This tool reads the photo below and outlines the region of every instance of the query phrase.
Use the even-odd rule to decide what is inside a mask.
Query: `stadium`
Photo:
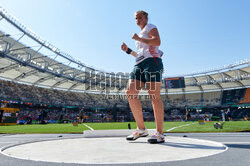
[[[0,113],[0,124],[4,125],[13,124],[21,125],[26,124],[47,124],[70,123],[88,123],[121,122],[128,122],[134,125],[132,128],[136,128],[126,95],[126,89],[129,77],[129,73],[123,73],[115,71],[109,72],[79,61],[70,55],[40,37],[3,8],[0,7],[0,100],[1,108],[18,108],[15,118],[6,118],[9,114]],[[190,122],[195,122],[199,120],[208,122],[215,121],[222,121],[226,113],[226,121],[248,121],[250,118],[250,60],[246,59],[232,64],[225,65],[221,67],[183,75],[166,76],[162,79],[161,96],[164,106],[164,122],[179,122],[182,124],[188,123],[187,114],[190,114]],[[142,105],[144,118],[149,126],[154,122],[154,116],[150,98],[145,88],[139,94]],[[228,119],[227,115],[230,110],[232,119]],[[249,127],[241,130],[242,131],[249,131]],[[127,129],[127,123],[126,124],[123,128]],[[214,128],[212,132],[216,131]]]
[[[109,121],[128,121],[132,119],[129,109],[125,94],[128,78],[128,73],[107,72],[83,63],[75,59],[44,40],[30,30],[3,9],[1,9],[1,24],[12,27],[10,32],[0,32],[1,56],[1,71],[0,75],[1,79],[1,103],[21,108],[19,120],[25,120],[27,114],[26,110],[32,110],[32,117],[34,121],[39,113],[39,109],[47,109],[53,112],[46,120],[54,121],[59,119],[58,111],[67,110],[71,111],[72,116],[63,118],[73,120],[82,108],[90,117],[87,121],[101,121],[101,116],[97,117],[92,112],[98,112]],[[234,119],[242,119],[248,115],[250,98],[250,79],[250,60],[243,60],[234,64],[226,65],[220,68],[185,75],[173,76],[178,78],[184,77],[185,87],[177,85],[180,80],[175,80],[168,78],[163,79],[161,94],[165,109],[166,115],[166,120],[182,120],[185,115],[186,109],[191,110],[192,116],[196,116],[197,112],[201,114],[213,114],[220,117],[220,111],[230,108]],[[153,118],[150,99],[147,95],[147,91],[142,91],[140,95],[142,99],[142,106],[149,119]],[[172,85],[175,88],[166,88],[165,81]],[[20,35],[11,35],[11,33]],[[174,115],[183,115],[178,117]]]

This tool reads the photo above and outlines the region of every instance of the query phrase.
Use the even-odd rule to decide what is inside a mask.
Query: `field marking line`
[[[222,142],[220,143],[227,144],[250,144],[250,142]]]
[[[191,124],[195,124],[194,123],[190,123],[190,124],[183,125],[174,127],[167,130],[166,129],[167,132],[175,129],[178,128],[191,125]]]
[[[92,131],[94,131],[94,129],[89,126],[85,124],[82,124],[91,130]]]

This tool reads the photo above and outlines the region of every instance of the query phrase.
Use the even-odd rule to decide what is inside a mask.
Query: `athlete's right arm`
[[[121,49],[125,52],[129,51],[128,50],[128,47],[124,42],[121,47]],[[132,50],[132,52],[130,54],[135,57],[137,56],[137,53],[136,52]]]

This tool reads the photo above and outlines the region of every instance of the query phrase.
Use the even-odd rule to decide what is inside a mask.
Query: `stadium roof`
[[[0,29],[0,78],[22,83],[49,88],[61,89],[75,91],[83,91],[91,93],[102,93],[106,92],[117,93],[124,93],[128,79],[128,74],[120,73],[113,73],[104,71],[85,64],[75,59],[71,56],[63,52],[51,44],[42,39],[23,24],[17,21],[15,17],[7,13],[4,9],[0,7],[0,25],[3,24],[9,27],[5,30]],[[250,85],[250,60],[244,60],[233,64],[224,66],[220,68],[194,73],[176,76],[172,77],[185,77],[186,88],[180,89],[165,89],[163,83],[162,88],[162,93],[176,93],[208,91],[249,87]]]

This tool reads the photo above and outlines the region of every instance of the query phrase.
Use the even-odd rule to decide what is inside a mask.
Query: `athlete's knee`
[[[151,100],[153,101],[154,100],[161,100],[160,93],[161,92],[151,91],[149,90],[148,92]]]
[[[138,91],[130,89],[127,89],[126,91],[126,95],[137,95],[138,93]]]
[[[127,91],[126,89],[126,94],[128,99],[133,99],[137,98],[138,95],[138,91],[134,90],[132,90],[128,89]]]

